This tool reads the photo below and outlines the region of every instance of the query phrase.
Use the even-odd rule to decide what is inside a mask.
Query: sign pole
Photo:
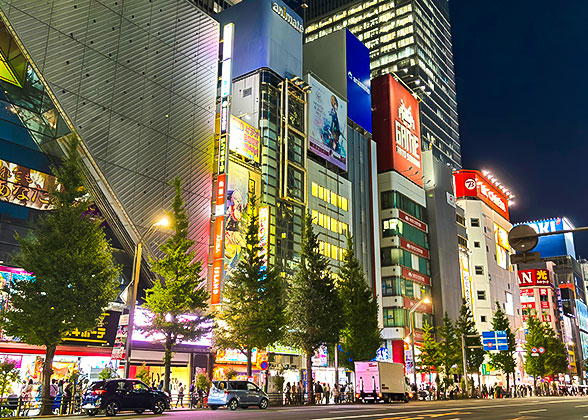
[[[465,379],[465,385],[466,395],[469,396],[469,388],[467,372],[467,365],[466,346],[465,335],[461,334],[462,344],[462,349],[463,363],[463,367]]]

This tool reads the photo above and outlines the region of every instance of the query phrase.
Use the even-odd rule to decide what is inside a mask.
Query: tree
[[[490,363],[494,368],[502,371],[506,376],[506,386],[507,390],[510,389],[510,374],[514,374],[516,365],[516,362],[514,358],[516,347],[516,341],[515,336],[511,329],[510,324],[505,312],[502,309],[499,302],[496,302],[496,310],[494,313],[492,324],[494,331],[506,331],[508,350],[502,350],[495,353],[490,353]]]
[[[313,232],[311,215],[306,213],[302,235],[300,259],[298,270],[291,282],[288,295],[288,311],[291,317],[289,337],[292,344],[302,349],[306,357],[307,371],[307,390],[309,398],[309,402],[313,402],[314,396],[312,373],[312,357],[316,349],[325,343],[333,344],[338,342],[340,331],[343,327],[342,323],[340,299],[332,276],[330,272],[327,259],[320,254],[318,238]]]
[[[476,328],[472,313],[465,300],[463,300],[459,316],[455,323],[456,337],[460,342],[460,351],[462,347],[461,340],[462,335],[465,336],[467,372],[464,372],[467,381],[467,374],[472,373],[477,373],[485,357],[485,353],[482,347],[482,341]],[[462,364],[458,364],[460,371],[463,371],[463,362]]]
[[[196,340],[211,331],[211,317],[206,314],[208,294],[204,287],[205,283],[200,276],[202,269],[201,263],[195,259],[194,251],[190,251],[195,242],[188,238],[188,219],[181,193],[181,181],[176,177],[173,182],[175,194],[172,204],[172,211],[170,215],[173,222],[173,234],[160,248],[164,256],[158,260],[151,260],[152,270],[161,277],[161,281],[156,281],[152,287],[146,291],[145,306],[151,313],[149,324],[140,328],[149,335],[159,334],[163,336],[162,343],[165,350],[163,362],[165,367],[164,380],[164,391],[169,392],[171,369],[171,363],[174,345],[187,340]]]
[[[61,185],[50,190],[48,197],[54,208],[41,216],[34,231],[27,237],[16,236],[21,248],[20,253],[14,257],[12,263],[31,273],[33,277],[29,280],[11,283],[10,304],[5,313],[2,325],[7,334],[29,344],[44,346],[46,352],[43,370],[42,403],[41,414],[50,414],[52,409],[49,392],[53,361],[56,349],[70,330],[86,331],[96,327],[99,318],[110,302],[116,298],[118,285],[117,280],[120,270],[113,262],[111,247],[105,236],[101,220],[89,211],[89,197],[83,186],[83,177],[78,149],[79,142],[75,140],[68,145],[67,155],[59,166],[52,169]]]
[[[382,343],[382,339],[378,325],[378,302],[373,298],[373,293],[367,284],[363,270],[353,251],[353,242],[351,236],[347,234],[347,248],[345,252],[342,266],[339,273],[339,285],[341,301],[343,305],[342,315],[344,325],[341,335],[341,347],[346,356],[342,363],[354,371],[354,361],[365,360],[372,360],[376,355]]]
[[[442,362],[440,344],[434,339],[433,332],[433,327],[425,320],[423,327],[423,342],[417,363],[419,367],[418,371],[426,373],[430,376],[433,371],[438,371]]]
[[[226,299],[222,312],[218,316],[219,322],[216,331],[216,344],[226,348],[233,348],[241,350],[247,356],[247,377],[252,376],[252,352],[254,348],[263,348],[283,338],[287,321],[287,317],[285,309],[285,292],[284,283],[275,268],[269,269],[262,255],[262,250],[259,240],[259,218],[255,202],[255,194],[250,194],[248,210],[245,242],[238,265],[226,283],[224,295]]]
[[[554,377],[559,374],[567,372],[568,364],[567,351],[564,343],[556,335],[553,329],[547,324],[540,321],[534,310],[529,314],[527,322],[528,333],[525,348],[527,355],[525,362],[525,371],[534,377],[534,385],[536,388],[536,381],[537,377],[541,377],[550,376]],[[533,352],[534,347],[536,349],[543,348],[544,352],[537,351]]]
[[[2,400],[6,391],[6,388],[13,382],[17,381],[19,377],[19,370],[16,366],[16,361],[5,358],[0,363],[0,400]]]
[[[443,374],[445,387],[449,385],[453,382],[452,375],[458,372],[458,368],[461,358],[461,339],[457,337],[454,325],[447,313],[445,313],[442,326],[437,329],[440,337],[439,350],[440,364]]]

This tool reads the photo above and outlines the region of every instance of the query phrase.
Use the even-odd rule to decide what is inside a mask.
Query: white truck
[[[410,387],[405,378],[403,364],[377,361],[372,361],[368,362],[355,362],[355,392],[356,400],[363,402],[378,402],[382,401],[386,403],[393,401],[401,401],[408,402],[413,396]]]

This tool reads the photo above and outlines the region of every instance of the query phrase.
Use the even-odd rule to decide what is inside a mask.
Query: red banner
[[[414,300],[410,298],[406,297],[404,297],[404,308],[409,309],[413,308],[419,301],[420,300]],[[422,303],[417,310],[418,312],[425,313],[432,313],[432,307],[431,303],[427,304]]]
[[[220,304],[220,295],[221,279],[223,260],[219,259],[214,261],[213,266],[212,283],[211,304]]]
[[[534,296],[534,290],[529,288],[527,289],[520,289],[520,296]]]
[[[549,302],[543,301],[541,301],[541,308],[544,309],[549,309],[550,307],[550,306]]]
[[[508,198],[500,189],[488,181],[481,172],[474,170],[459,170],[454,173],[454,178],[456,197],[476,197],[480,199],[507,220],[509,220]]]
[[[425,258],[429,258],[429,251],[404,239],[404,238],[400,237],[400,247],[410,252],[418,255]]]
[[[420,273],[409,269],[405,267],[402,267],[402,277],[414,281],[430,286],[431,282],[429,277]]]
[[[214,240],[213,259],[215,260],[219,259],[223,257],[223,246],[224,242],[223,240],[223,236],[224,216],[217,216],[215,220],[214,235]]]
[[[216,205],[219,206],[224,206],[225,202],[226,190],[226,175],[224,174],[218,176],[217,181],[216,201]]]
[[[424,232],[428,232],[428,228],[427,225],[416,218],[406,213],[401,210],[399,210],[398,209],[399,219],[416,228]]]

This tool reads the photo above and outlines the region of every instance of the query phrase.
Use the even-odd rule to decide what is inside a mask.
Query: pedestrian
[[[292,388],[290,384],[290,382],[287,382],[285,389],[285,403],[286,405],[290,405],[291,403],[291,394]]]
[[[337,384],[335,384],[333,388],[333,396],[334,404],[339,404],[340,402],[340,394],[339,385]]]
[[[67,381],[68,382],[64,382],[63,386],[64,388],[62,400],[62,414],[69,414],[68,409],[69,409],[73,394],[73,386],[71,382]]]
[[[323,391],[322,386],[318,380],[315,384],[315,390],[314,388],[315,394],[315,402],[318,404],[320,404],[322,399],[322,393]]]
[[[298,404],[302,405],[304,402],[304,396],[305,392],[303,384],[303,382],[299,380],[297,389],[298,393],[297,395],[298,403]]]
[[[297,387],[295,382],[293,382],[291,389],[291,393],[290,404],[293,404],[297,402]]]
[[[182,383],[179,383],[178,394],[177,398],[176,407],[177,408],[179,403],[181,406],[182,409],[183,407],[184,388],[184,387]]]
[[[164,382],[165,381],[161,380],[158,386],[158,390],[161,391],[163,390]]]
[[[331,391],[330,385],[329,384],[325,384],[324,390],[325,400],[325,404],[327,404],[328,405],[330,401]]]
[[[29,379],[28,383],[26,382],[25,382],[21,391],[21,397],[23,402],[22,407],[23,405],[23,411],[25,415],[28,415],[28,411],[30,408],[34,386],[33,380]]]

